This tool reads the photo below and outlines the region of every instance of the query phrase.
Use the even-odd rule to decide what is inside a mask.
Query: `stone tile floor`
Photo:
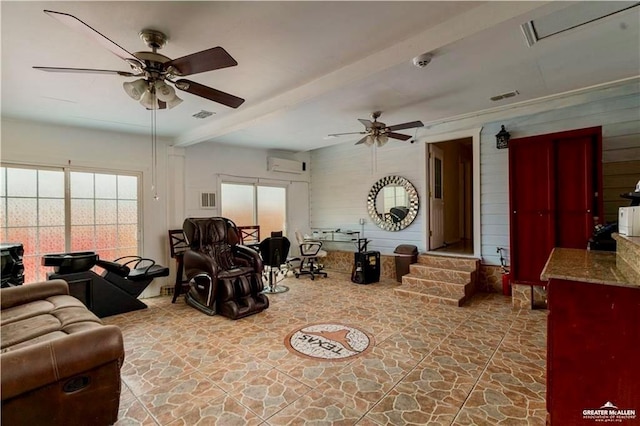
[[[288,278],[282,283],[290,288],[289,292],[269,296],[271,307],[262,313],[236,321],[217,316],[208,316],[186,305],[183,299],[171,305],[171,296],[146,299],[148,309],[105,318],[103,322],[120,326],[124,334],[126,356],[122,370],[122,392],[118,425],[359,425],[545,425],[546,311],[513,310],[510,299],[498,294],[478,294],[462,308],[436,304],[427,304],[392,292],[400,284],[390,281],[368,285],[353,284],[346,275],[333,272],[326,279]],[[324,321],[342,323],[360,328],[373,335],[375,347],[361,356],[343,361],[318,361],[293,355],[284,345],[284,338],[295,328]]]

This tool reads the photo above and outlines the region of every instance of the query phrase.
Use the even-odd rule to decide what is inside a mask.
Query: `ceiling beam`
[[[552,2],[494,2],[480,3],[480,5],[390,47],[386,48],[316,79],[259,103],[247,106],[217,120],[184,133],[175,139],[174,146],[184,147],[212,140],[221,136],[252,126],[265,119],[285,112],[299,104],[363,78],[370,76],[426,52],[431,52],[508,20],[534,10]]]

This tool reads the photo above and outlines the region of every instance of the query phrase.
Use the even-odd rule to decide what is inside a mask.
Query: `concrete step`
[[[418,256],[417,263],[423,265],[430,266],[443,269],[467,271],[469,272],[478,270],[480,260],[476,258],[462,257],[428,254],[422,254]]]
[[[476,275],[476,271],[463,271],[450,269],[446,269],[429,266],[420,263],[410,264],[410,274],[413,276],[419,277],[434,281],[462,284],[466,284],[470,282],[475,282]]]

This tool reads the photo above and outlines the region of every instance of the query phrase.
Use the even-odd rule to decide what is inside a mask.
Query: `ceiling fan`
[[[180,77],[233,66],[238,64],[222,47],[215,47],[175,59],[171,59],[157,52],[166,44],[168,38],[164,33],[150,29],[143,29],[139,35],[152,51],[131,53],[73,15],[44,9],[46,14],[58,20],[69,27],[93,39],[130,65],[131,71],[104,70],[98,69],[47,67],[34,66],[35,69],[51,72],[86,73],[116,75],[127,77],[141,77],[135,81],[123,83],[124,90],[132,98],[139,101],[146,109],[159,109],[172,108],[182,102],[169,82],[178,89],[233,108],[238,108],[245,100],[235,96]]]
[[[423,123],[420,121],[415,121],[389,126],[384,123],[377,121],[382,112],[380,111],[376,111],[371,114],[373,121],[364,119],[358,119],[365,127],[365,131],[361,132],[338,133],[327,135],[331,137],[354,134],[361,134],[366,135],[356,143],[356,145],[365,143],[368,147],[376,143],[379,148],[387,142],[389,138],[401,140],[405,141],[412,138],[411,136],[394,132],[400,130],[414,128],[423,127]]]

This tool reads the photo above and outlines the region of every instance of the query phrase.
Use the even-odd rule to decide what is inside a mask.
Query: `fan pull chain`
[[[152,95],[152,103],[153,107],[151,110],[151,131],[152,153],[152,190],[154,193],[154,200],[159,200],[157,188],[157,103],[155,91],[152,85],[149,89]]]

